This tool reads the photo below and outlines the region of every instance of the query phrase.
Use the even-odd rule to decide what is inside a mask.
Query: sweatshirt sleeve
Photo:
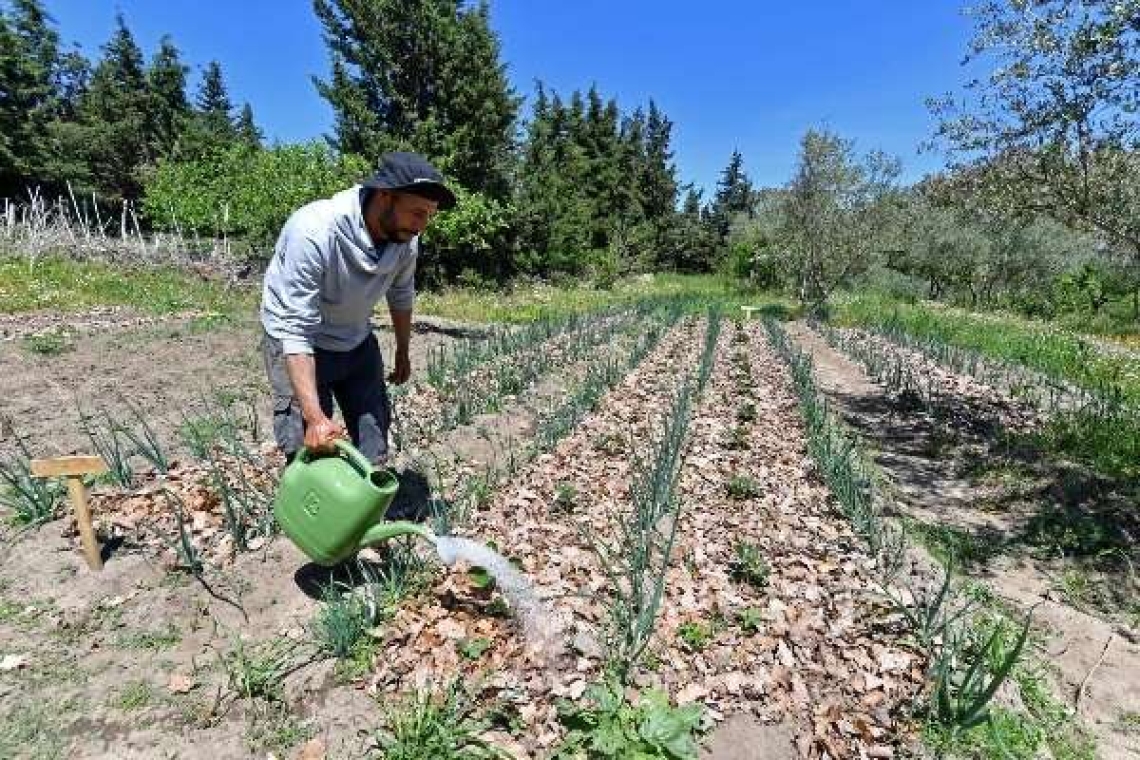
[[[415,297],[414,278],[419,247],[418,240],[408,248],[409,254],[400,264],[395,272],[390,286],[387,293],[387,302],[390,309],[400,311],[409,311],[413,309]]]
[[[267,324],[267,333],[281,341],[284,354],[313,354],[312,334],[321,322],[321,289],[324,278],[325,258],[320,246],[311,236],[299,230],[285,231],[278,245],[279,266],[267,283],[266,303],[271,316]]]

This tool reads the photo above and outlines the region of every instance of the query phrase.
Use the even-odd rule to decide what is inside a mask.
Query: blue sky
[[[941,157],[916,151],[933,129],[924,99],[958,87],[965,75],[959,64],[970,35],[969,21],[961,14],[962,0],[821,0],[799,3],[764,0],[711,0],[704,2],[589,0],[491,0],[492,24],[499,34],[510,77],[520,94],[531,95],[536,78],[564,94],[595,82],[604,96],[615,97],[625,111],[654,98],[674,123],[674,148],[679,177],[711,191],[733,148],[741,149],[749,176],[759,185],[783,185],[793,171],[799,137],[811,126],[826,126],[855,141],[860,152],[877,147],[902,158],[907,181],[940,167]],[[329,60],[309,0],[45,0],[65,42],[76,42],[92,58],[112,32],[116,10],[121,12],[149,58],[163,33],[170,33],[193,70],[190,79],[195,88],[204,63],[220,60],[234,102],[250,101],[260,125],[271,138],[287,141],[306,140],[330,130],[331,109],[316,93],[310,78],[327,74]]]

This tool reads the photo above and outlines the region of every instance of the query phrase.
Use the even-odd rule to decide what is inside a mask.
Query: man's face
[[[392,242],[403,243],[422,233],[438,208],[437,202],[413,194],[378,191],[374,197],[372,205],[372,222],[383,237]]]

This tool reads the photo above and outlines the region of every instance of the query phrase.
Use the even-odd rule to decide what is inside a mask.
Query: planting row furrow
[[[463,532],[492,542],[534,581],[571,648],[559,656],[533,650],[508,621],[485,614],[496,597],[479,595],[454,575],[441,579],[427,608],[396,615],[397,626],[405,614],[407,624],[420,629],[414,640],[423,641],[439,635],[486,639],[489,651],[475,663],[435,651],[427,663],[414,645],[385,652],[383,673],[377,675],[379,689],[397,691],[409,672],[462,673],[469,675],[484,669],[495,673],[492,679],[496,692],[511,695],[527,728],[527,755],[546,756],[561,734],[552,695],[580,697],[588,681],[600,675],[605,659],[603,627],[606,619],[607,576],[591,543],[591,537],[606,536],[614,529],[613,516],[628,509],[630,483],[635,474],[630,452],[643,445],[665,416],[678,387],[677,366],[691,367],[700,350],[700,327],[690,318],[670,330],[638,366],[601,398],[594,412],[582,415],[576,430],[516,472],[509,485],[489,497],[471,513]],[[456,599],[449,615],[440,607],[449,598]]]
[[[1030,615],[1018,622],[995,610],[979,611],[978,593],[955,579],[953,566],[946,562],[935,569],[932,576],[917,569],[914,558],[918,556],[906,531],[883,516],[881,507],[888,501],[875,482],[873,467],[863,453],[859,441],[833,414],[816,386],[811,358],[796,347],[780,324],[767,322],[768,340],[790,369],[806,428],[808,448],[824,481],[828,484],[840,509],[864,543],[873,562],[868,565],[876,592],[889,606],[893,619],[913,642],[925,667],[922,673],[924,684],[912,712],[925,722],[925,734],[954,737],[981,726],[991,725],[996,714],[1007,714],[1006,704],[993,705],[1001,687],[1020,668],[1030,627]]]
[[[738,713],[752,713],[765,722],[786,721],[794,731],[801,756],[845,757],[891,753],[897,731],[891,709],[914,692],[916,660],[894,636],[886,636],[871,622],[881,617],[867,595],[866,554],[855,547],[852,531],[833,511],[825,491],[805,469],[805,441],[786,373],[754,328],[736,323],[722,335],[705,399],[694,413],[689,454],[681,476],[679,497],[684,504],[677,540],[678,560],[670,570],[657,641],[658,668],[643,677],[684,701],[700,702],[714,721]]]
[[[645,314],[633,329],[619,334],[592,353],[588,359],[572,363],[545,377],[526,393],[497,413],[479,416],[470,424],[451,431],[426,447],[407,449],[400,458],[409,467],[430,475],[432,489],[448,507],[432,517],[443,532],[463,527],[471,510],[486,503],[518,470],[536,457],[549,450],[595,408],[602,396],[638,365],[681,317],[680,308],[669,309]]]
[[[393,435],[397,447],[423,446],[450,430],[469,424],[480,414],[497,412],[548,374],[581,359],[620,336],[636,330],[640,320],[637,313],[629,312],[596,319],[582,319],[575,322],[575,329],[562,332],[546,341],[498,355],[465,373],[452,375],[439,388],[429,383],[394,389],[391,397],[397,412]]]
[[[835,350],[859,362],[873,379],[888,390],[901,403],[920,408],[951,423],[979,418],[1000,421],[1003,426],[1012,430],[1027,430],[1041,424],[1040,408],[1018,391],[999,391],[1000,379],[982,369],[986,365],[973,365],[974,374],[946,366],[917,348],[897,343],[882,335],[853,328],[836,328],[824,323],[816,323],[811,326]]]
[[[1105,385],[1092,389],[1061,383],[1023,367],[998,363],[971,351],[941,343],[932,338],[917,339],[898,329],[882,333],[833,328],[821,324],[816,327],[834,348],[860,361],[870,375],[901,399],[926,410],[936,421],[966,428],[981,421],[996,425],[1003,434],[1028,435],[1039,445],[1082,461],[1111,476],[1133,477],[1140,467],[1140,407],[1126,398],[1119,386]]]

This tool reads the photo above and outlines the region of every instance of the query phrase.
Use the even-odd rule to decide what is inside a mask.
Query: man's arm
[[[326,416],[320,406],[316,383],[315,362],[313,354],[293,354],[285,356],[286,369],[296,398],[305,422],[305,447],[318,452],[324,451],[332,446],[332,439],[347,437],[343,426]]]
[[[393,371],[388,375],[388,380],[397,385],[402,384],[409,379],[411,370],[409,349],[413,313],[411,309],[403,309],[389,308],[396,345]]]
[[[415,296],[415,272],[418,255],[418,239],[410,247],[410,254],[394,277],[392,284],[387,294],[387,298],[396,344],[394,366],[388,377],[388,381],[398,385],[408,381],[411,372],[410,357],[409,351],[413,308]]]
[[[325,415],[320,406],[317,389],[311,332],[321,322],[320,295],[324,272],[324,258],[318,244],[302,230],[287,226],[278,242],[278,254],[281,258],[280,267],[267,283],[263,301],[263,312],[266,317],[265,327],[270,336],[281,340],[285,366],[296,402],[300,407],[305,423],[304,445],[311,450],[323,453],[332,447],[333,439],[346,436],[343,427]]]

